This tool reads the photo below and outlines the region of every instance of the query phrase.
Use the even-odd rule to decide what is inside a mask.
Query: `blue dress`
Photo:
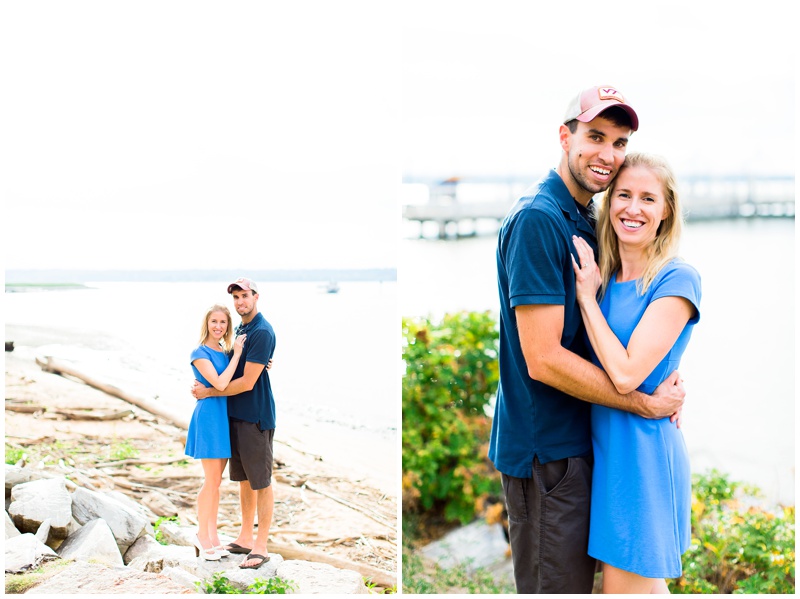
[[[227,397],[210,397],[197,401],[189,426],[185,451],[186,455],[197,459],[214,458],[231,458],[231,450],[227,408]],[[216,351],[202,344],[191,353],[191,362],[201,357],[210,360],[218,374],[222,373],[229,364],[228,356],[223,351]],[[193,363],[192,368],[196,379],[207,387],[212,386],[200,373]]]
[[[625,411],[592,404],[592,436],[594,456],[589,547],[589,555],[617,568],[651,578],[678,578],[681,574],[681,555],[690,545],[691,476],[688,455],[681,430],[667,418],[654,421]],[[600,307],[614,333],[625,347],[650,302],[668,296],[684,297],[692,303],[698,312],[687,324],[674,345],[663,360],[639,387],[639,391],[649,394],[678,367],[694,326],[699,321],[700,277],[696,270],[687,264],[676,260],[663,267],[643,297],[637,294],[635,281],[616,283],[613,276]],[[602,367],[594,355],[593,362]]]

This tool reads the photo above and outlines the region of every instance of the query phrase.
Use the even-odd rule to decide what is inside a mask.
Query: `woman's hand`
[[[244,343],[246,339],[246,334],[242,334],[237,336],[234,342],[233,348],[233,352],[236,357],[240,356],[242,352]]]
[[[597,292],[601,283],[601,277],[599,268],[595,262],[592,248],[585,240],[577,236],[573,236],[573,241],[580,260],[580,264],[578,264],[572,255],[573,267],[576,278],[576,289],[577,301],[581,304],[591,301],[596,301]]]

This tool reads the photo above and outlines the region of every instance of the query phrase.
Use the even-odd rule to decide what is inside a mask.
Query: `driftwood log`
[[[79,371],[69,364],[58,361],[49,356],[35,358],[37,363],[45,372],[71,376],[78,379],[90,386],[134,405],[169,422],[175,426],[184,430],[188,430],[189,419],[185,415],[176,413],[165,406],[156,401],[135,396],[122,390],[115,386],[94,379]]]
[[[269,541],[268,546],[270,551],[280,554],[283,558],[326,563],[337,568],[357,571],[376,585],[387,588],[396,585],[397,580],[396,573],[389,572],[365,564],[354,562],[333,556],[311,549],[290,544]]]

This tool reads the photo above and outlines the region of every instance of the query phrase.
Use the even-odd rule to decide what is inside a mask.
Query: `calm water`
[[[757,219],[692,224],[686,227],[681,255],[701,272],[703,287],[701,318],[680,367],[687,391],[683,428],[695,472],[715,467],[731,474],[734,478],[759,485],[770,499],[793,504],[795,495],[795,307],[794,220]],[[495,261],[495,235],[452,241],[403,239],[399,250],[399,309],[404,316],[427,315],[437,317],[446,312],[462,310],[488,310],[498,313]],[[419,230],[411,223],[404,224],[408,236]]]

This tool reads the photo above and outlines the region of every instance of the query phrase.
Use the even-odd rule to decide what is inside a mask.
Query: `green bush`
[[[670,590],[674,593],[795,593],[795,510],[793,506],[781,508],[777,514],[760,506],[758,490],[729,480],[727,476],[713,469],[708,475],[693,474],[692,540],[691,547],[683,556],[683,576],[670,582]]]
[[[402,390],[403,428],[402,443],[403,475],[403,509],[413,511],[421,508],[429,515],[441,515],[446,521],[466,523],[474,519],[477,498],[499,492],[499,476],[488,461],[486,455],[491,423],[485,409],[495,395],[498,379],[496,322],[488,312],[448,314],[438,324],[426,319],[403,319],[405,373]]]

